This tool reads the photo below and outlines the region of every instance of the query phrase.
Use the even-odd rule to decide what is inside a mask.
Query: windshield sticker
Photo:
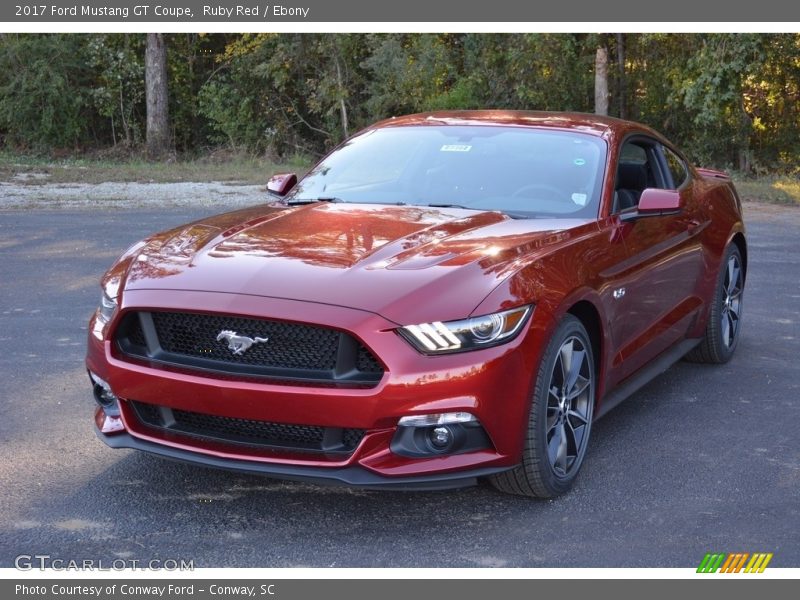
[[[440,151],[445,152],[468,152],[472,149],[472,145],[450,144],[441,146]]]
[[[586,206],[588,196],[584,193],[573,193],[571,197],[574,203],[582,206]]]

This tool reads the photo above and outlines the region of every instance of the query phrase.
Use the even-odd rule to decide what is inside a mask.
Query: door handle
[[[695,219],[691,219],[688,223],[687,229],[689,234],[692,235],[699,232],[705,227],[705,223]]]

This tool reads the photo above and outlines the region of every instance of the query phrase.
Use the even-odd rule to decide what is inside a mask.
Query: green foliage
[[[107,34],[87,36],[86,51],[87,65],[94,75],[89,92],[98,115],[109,119],[112,141],[116,144],[118,140],[130,145],[136,145],[143,141],[142,125],[144,120],[144,68],[143,64],[144,44],[144,35]]]
[[[721,154],[732,162],[737,156],[731,154],[736,151],[742,170],[749,170],[748,165],[753,122],[748,112],[746,82],[755,76],[764,57],[762,48],[763,36],[752,34],[720,34],[703,39],[698,49],[686,64],[691,77],[681,88],[684,106],[691,112],[693,126],[706,133],[702,139],[695,142],[696,151],[707,161]]]
[[[208,119],[201,111],[201,91],[206,81],[213,77],[219,64],[217,59],[225,50],[227,43],[234,37],[223,34],[212,35],[188,33],[166,35],[167,57],[167,65],[169,76],[169,107],[170,117],[173,124],[173,138],[177,148],[185,153],[191,153],[217,141]],[[227,90],[227,94],[235,94],[236,90]]]
[[[6,35],[0,48],[0,129],[8,143],[33,149],[76,147],[88,140],[89,132],[84,123],[84,117],[92,104],[91,89],[88,84],[89,74],[86,38],[61,34],[41,37]]]
[[[482,108],[592,111],[594,99],[594,57],[599,44],[609,48],[611,112],[626,109],[627,117],[649,124],[669,137],[698,163],[755,173],[800,171],[800,35],[794,34],[574,34],[173,34],[167,35],[170,111],[176,149],[189,154],[214,147],[278,156],[319,155],[365,125],[388,116],[420,111]],[[0,35],[0,135],[7,147],[34,150],[82,150],[120,145],[135,149],[143,143],[145,112],[142,34],[32,35]],[[624,72],[620,72],[617,58],[624,47]]]
[[[200,91],[200,113],[209,120],[213,139],[236,147],[261,152],[268,150],[280,155],[299,152],[318,153],[344,137],[345,126],[341,111],[342,102],[348,117],[348,133],[364,123],[359,95],[364,86],[359,62],[363,52],[364,36],[306,34],[302,35],[249,34],[240,37],[230,43],[221,57],[217,73],[207,81]]]
[[[783,171],[790,172],[800,166],[800,34],[713,34],[697,35],[675,34],[644,34],[629,37],[629,77],[634,83],[630,104],[635,110],[631,117],[651,125],[672,139],[698,163],[749,172]]]
[[[440,98],[447,95],[457,78],[457,54],[458,42],[452,35],[438,35],[387,34],[370,36],[369,41],[370,50],[368,58],[363,62],[368,74],[366,107],[369,115],[377,118],[409,112],[415,112],[436,108],[455,108],[446,101],[440,102]]]

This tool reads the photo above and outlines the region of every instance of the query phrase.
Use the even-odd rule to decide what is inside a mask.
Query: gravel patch
[[[124,183],[110,182],[98,184],[87,184],[79,183],[44,185],[29,185],[13,182],[0,182],[0,209],[83,208],[92,209],[150,207],[190,207],[219,206],[235,208],[263,202],[268,198],[264,185],[237,185],[228,183],[216,182],[140,183],[136,182]]]

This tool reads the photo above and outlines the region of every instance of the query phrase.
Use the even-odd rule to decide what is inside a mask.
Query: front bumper
[[[188,462],[285,478],[342,483],[355,486],[424,489],[449,488],[472,484],[476,478],[513,468],[520,460],[528,412],[531,380],[548,324],[534,315],[519,336],[508,344],[479,351],[439,356],[422,356],[395,332],[396,325],[377,315],[350,309],[295,301],[205,292],[139,290],[126,292],[119,313],[105,331],[94,319],[90,325],[87,368],[107,381],[120,401],[118,426],[112,430],[98,429],[98,436],[111,447],[133,448]],[[365,343],[385,365],[385,375],[374,388],[328,387],[226,379],[126,360],[108,337],[126,310],[153,309],[190,310],[297,321],[345,330]],[[362,429],[367,432],[351,454],[344,456],[287,451],[262,451],[149,429],[136,421],[129,400],[225,417],[293,424]],[[490,439],[490,447],[468,452],[424,457],[407,457],[392,452],[391,443],[402,416],[458,411],[469,412],[477,417]]]
[[[422,476],[408,476],[400,478],[386,477],[355,465],[337,468],[289,465],[275,462],[267,463],[234,458],[222,458],[142,440],[124,431],[114,435],[105,435],[95,428],[97,436],[111,448],[129,448],[143,451],[165,458],[207,467],[216,468],[251,474],[256,474],[279,479],[312,483],[323,485],[344,485],[361,488],[391,490],[396,489],[407,491],[425,491],[453,489],[475,485],[480,478],[507,470],[511,467],[488,467],[471,469],[463,471]]]

